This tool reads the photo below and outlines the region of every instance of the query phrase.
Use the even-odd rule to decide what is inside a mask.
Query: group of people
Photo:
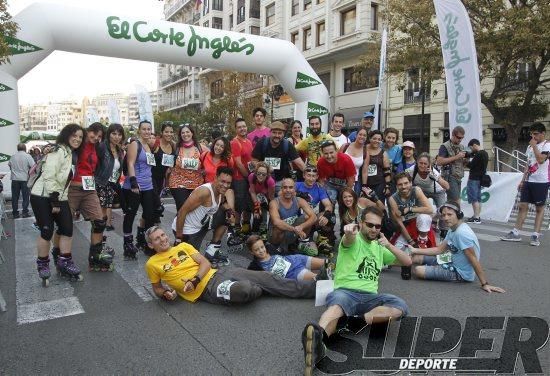
[[[178,296],[192,302],[199,299],[218,304],[245,303],[265,294],[295,298],[312,298],[315,294],[315,280],[334,279],[334,291],[327,296],[327,308],[319,322],[307,324],[302,334],[307,375],[324,355],[328,337],[336,332],[338,320],[344,316],[361,316],[369,326],[406,316],[408,309],[404,300],[393,295],[377,293],[379,277],[385,265],[400,264],[402,277],[457,282],[474,282],[476,275],[484,292],[504,292],[502,288],[490,284],[480,263],[480,244],[468,223],[480,223],[481,181],[486,173],[488,158],[477,139],[470,140],[468,151],[461,145],[466,131],[460,126],[453,128],[451,139],[443,144],[434,159],[427,153],[415,154],[415,144],[409,140],[400,145],[397,129],[371,130],[374,116],[365,112],[362,127],[348,137],[342,133],[344,114],[332,114],[329,133],[322,133],[321,117],[310,116],[306,137],[298,120],[288,126],[276,120],[266,127],[264,108],[253,110],[254,128],[250,133],[244,118],[234,122],[235,135],[230,141],[225,137],[214,138],[208,148],[198,142],[194,128],[187,124],[177,127],[168,122],[162,124],[160,138],[152,137],[152,125],[145,120],[139,124],[137,136],[123,151],[124,130],[120,125],[112,124],[104,134],[101,124],[93,124],[85,130],[75,124],[68,125],[59,134],[55,148],[45,159],[31,190],[31,203],[41,235],[38,241],[38,267],[40,276],[47,280],[48,252],[52,238],[57,267],[65,274],[78,277],[80,272],[71,260],[72,214],[77,211],[92,223],[89,262],[92,269],[107,270],[112,268],[113,251],[102,246],[103,230],[112,225],[109,212],[117,197],[123,209],[124,257],[135,260],[139,247],[150,257],[146,263],[146,272],[157,296],[172,301]],[[545,129],[532,125],[531,157],[522,188],[522,202],[541,206],[543,183],[548,191],[548,146],[545,140]],[[228,267],[229,260],[220,247],[225,236],[229,245],[245,243],[251,257],[250,270]],[[162,214],[161,193],[166,187],[170,190],[178,212],[171,226],[176,242],[158,225]],[[474,216],[466,220],[460,206],[460,186],[466,167],[470,168],[467,187],[468,202],[473,205]],[[132,226],[140,204],[142,209],[134,245]],[[213,238],[204,248],[202,243],[211,229]],[[508,236],[515,239],[523,221]],[[540,237],[540,220],[535,234]]]

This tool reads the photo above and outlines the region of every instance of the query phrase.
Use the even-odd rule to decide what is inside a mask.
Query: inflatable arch
[[[157,20],[145,20],[103,10],[92,10],[49,3],[34,3],[14,17],[20,28],[16,38],[7,38],[12,53],[10,64],[0,65],[0,167],[4,164],[15,151],[19,136],[18,96],[17,81],[55,50],[163,63],[199,66],[215,69],[267,74],[275,76],[295,101],[294,117],[307,125],[307,118],[312,115],[322,115],[324,131],[328,125],[329,97],[327,89],[298,49],[288,41],[240,33]]]

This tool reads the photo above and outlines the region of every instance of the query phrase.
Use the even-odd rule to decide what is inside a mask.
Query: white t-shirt
[[[549,175],[549,161],[548,156],[543,164],[539,164],[536,160],[536,157],[530,144],[526,150],[529,172],[527,178],[527,182],[542,183],[550,182]],[[550,153],[550,142],[545,140],[537,145],[538,150],[542,153]]]
[[[345,144],[349,142],[347,136],[343,134],[340,134],[342,135],[336,137],[332,136],[331,136],[338,146],[339,147],[340,147]]]
[[[432,173],[436,179],[435,186],[435,193],[434,190],[434,181],[428,176],[424,179],[417,173],[412,183],[416,186],[420,187],[424,194],[430,194],[437,193],[445,191],[437,181],[440,176],[440,172],[436,170],[436,169],[432,167]],[[414,173],[414,165],[406,170],[406,171],[412,178]]]

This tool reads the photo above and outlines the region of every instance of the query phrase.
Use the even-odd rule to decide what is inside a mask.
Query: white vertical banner
[[[373,129],[379,129],[379,110],[382,99],[384,95],[385,81],[384,76],[386,60],[387,31],[387,29],[384,29],[382,35],[381,44],[379,74],[379,83],[376,100],[374,106],[374,118]]]
[[[118,123],[116,124],[121,124],[120,115],[120,113],[115,99],[112,98],[108,100],[109,119],[109,123],[111,124]]]
[[[147,90],[143,86],[139,85],[135,85],[136,89],[136,95],[138,104],[139,120],[141,121],[146,120],[151,122],[152,128],[154,130],[154,118],[153,114],[151,101],[150,96]]]
[[[100,122],[100,118],[97,109],[94,107],[87,107],[86,112],[86,126],[88,126],[96,122]]]
[[[434,0],[435,7],[442,49],[448,96],[449,122],[450,130],[457,126],[462,126],[466,133],[462,143],[467,144],[472,137],[478,139],[483,147],[481,103],[479,75],[476,51],[472,28],[469,17],[465,8],[460,0]]]

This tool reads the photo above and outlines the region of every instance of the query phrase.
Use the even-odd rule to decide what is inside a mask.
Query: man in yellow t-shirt
[[[307,161],[306,165],[317,166],[317,162],[321,156],[321,145],[323,142],[328,140],[333,141],[333,138],[329,134],[321,133],[321,117],[314,115],[309,118],[309,129],[308,127],[309,136],[307,137],[296,145],[296,149],[297,151],[305,153],[307,157]],[[337,145],[337,149],[340,147]]]
[[[170,246],[170,240],[164,230],[156,225],[146,231],[146,239],[149,246],[157,253],[150,257],[145,266],[146,272],[156,295],[166,300],[175,300],[178,295],[192,303],[200,299],[215,304],[244,303],[254,300],[261,296],[264,292],[271,295],[294,298],[313,298],[315,294],[315,281],[300,281],[285,279],[264,271],[253,271],[240,268],[225,268],[218,270],[212,269],[209,261],[192,246],[186,243],[181,243],[174,247]]]

